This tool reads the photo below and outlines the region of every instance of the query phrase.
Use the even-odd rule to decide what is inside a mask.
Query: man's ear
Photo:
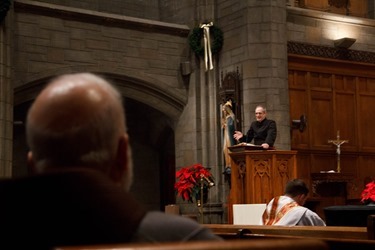
[[[36,168],[35,163],[32,152],[30,150],[27,155],[27,159],[28,173],[31,174],[35,174],[37,172]]]
[[[303,206],[305,204],[307,197],[308,196],[304,194],[300,194],[299,196],[298,194],[298,202],[296,202],[300,204],[299,205]]]
[[[117,150],[116,157],[114,164],[112,167],[110,175],[111,175],[111,179],[117,183],[122,184],[124,175],[125,175],[129,167],[128,164],[128,156],[129,144],[128,135],[125,133],[119,137]]]

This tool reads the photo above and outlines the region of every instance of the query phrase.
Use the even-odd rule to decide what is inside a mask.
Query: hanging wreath
[[[9,9],[11,4],[11,0],[0,0],[0,23],[4,20]]]
[[[199,27],[195,27],[189,37],[189,44],[191,48],[197,56],[203,56],[204,54],[204,47],[202,44],[203,33],[203,29]],[[210,27],[210,36],[212,39],[211,51],[213,55],[218,54],[220,51],[222,47],[223,43],[223,33],[220,28],[219,28],[214,25]]]

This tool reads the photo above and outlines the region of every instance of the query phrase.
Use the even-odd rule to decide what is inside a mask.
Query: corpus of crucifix
[[[328,140],[328,143],[331,143],[336,146],[337,162],[337,170],[335,170],[339,173],[341,172],[340,161],[340,159],[341,149],[340,149],[342,144],[350,142],[347,140],[341,140],[340,137],[340,133],[338,129],[337,134],[337,136],[335,140]]]

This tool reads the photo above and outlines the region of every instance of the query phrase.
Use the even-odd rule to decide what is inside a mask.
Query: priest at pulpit
[[[235,131],[234,138],[239,142],[251,143],[253,140],[255,145],[261,145],[265,149],[269,149],[267,148],[273,147],[277,135],[277,131],[276,122],[272,120],[266,118],[267,114],[266,108],[260,105],[258,105],[255,110],[256,121],[252,122],[249,129],[245,135],[240,131]]]

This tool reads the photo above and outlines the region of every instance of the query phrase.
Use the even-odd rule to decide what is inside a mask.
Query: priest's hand
[[[238,141],[243,137],[243,133],[239,131],[235,131],[233,136],[235,140],[236,139]]]

